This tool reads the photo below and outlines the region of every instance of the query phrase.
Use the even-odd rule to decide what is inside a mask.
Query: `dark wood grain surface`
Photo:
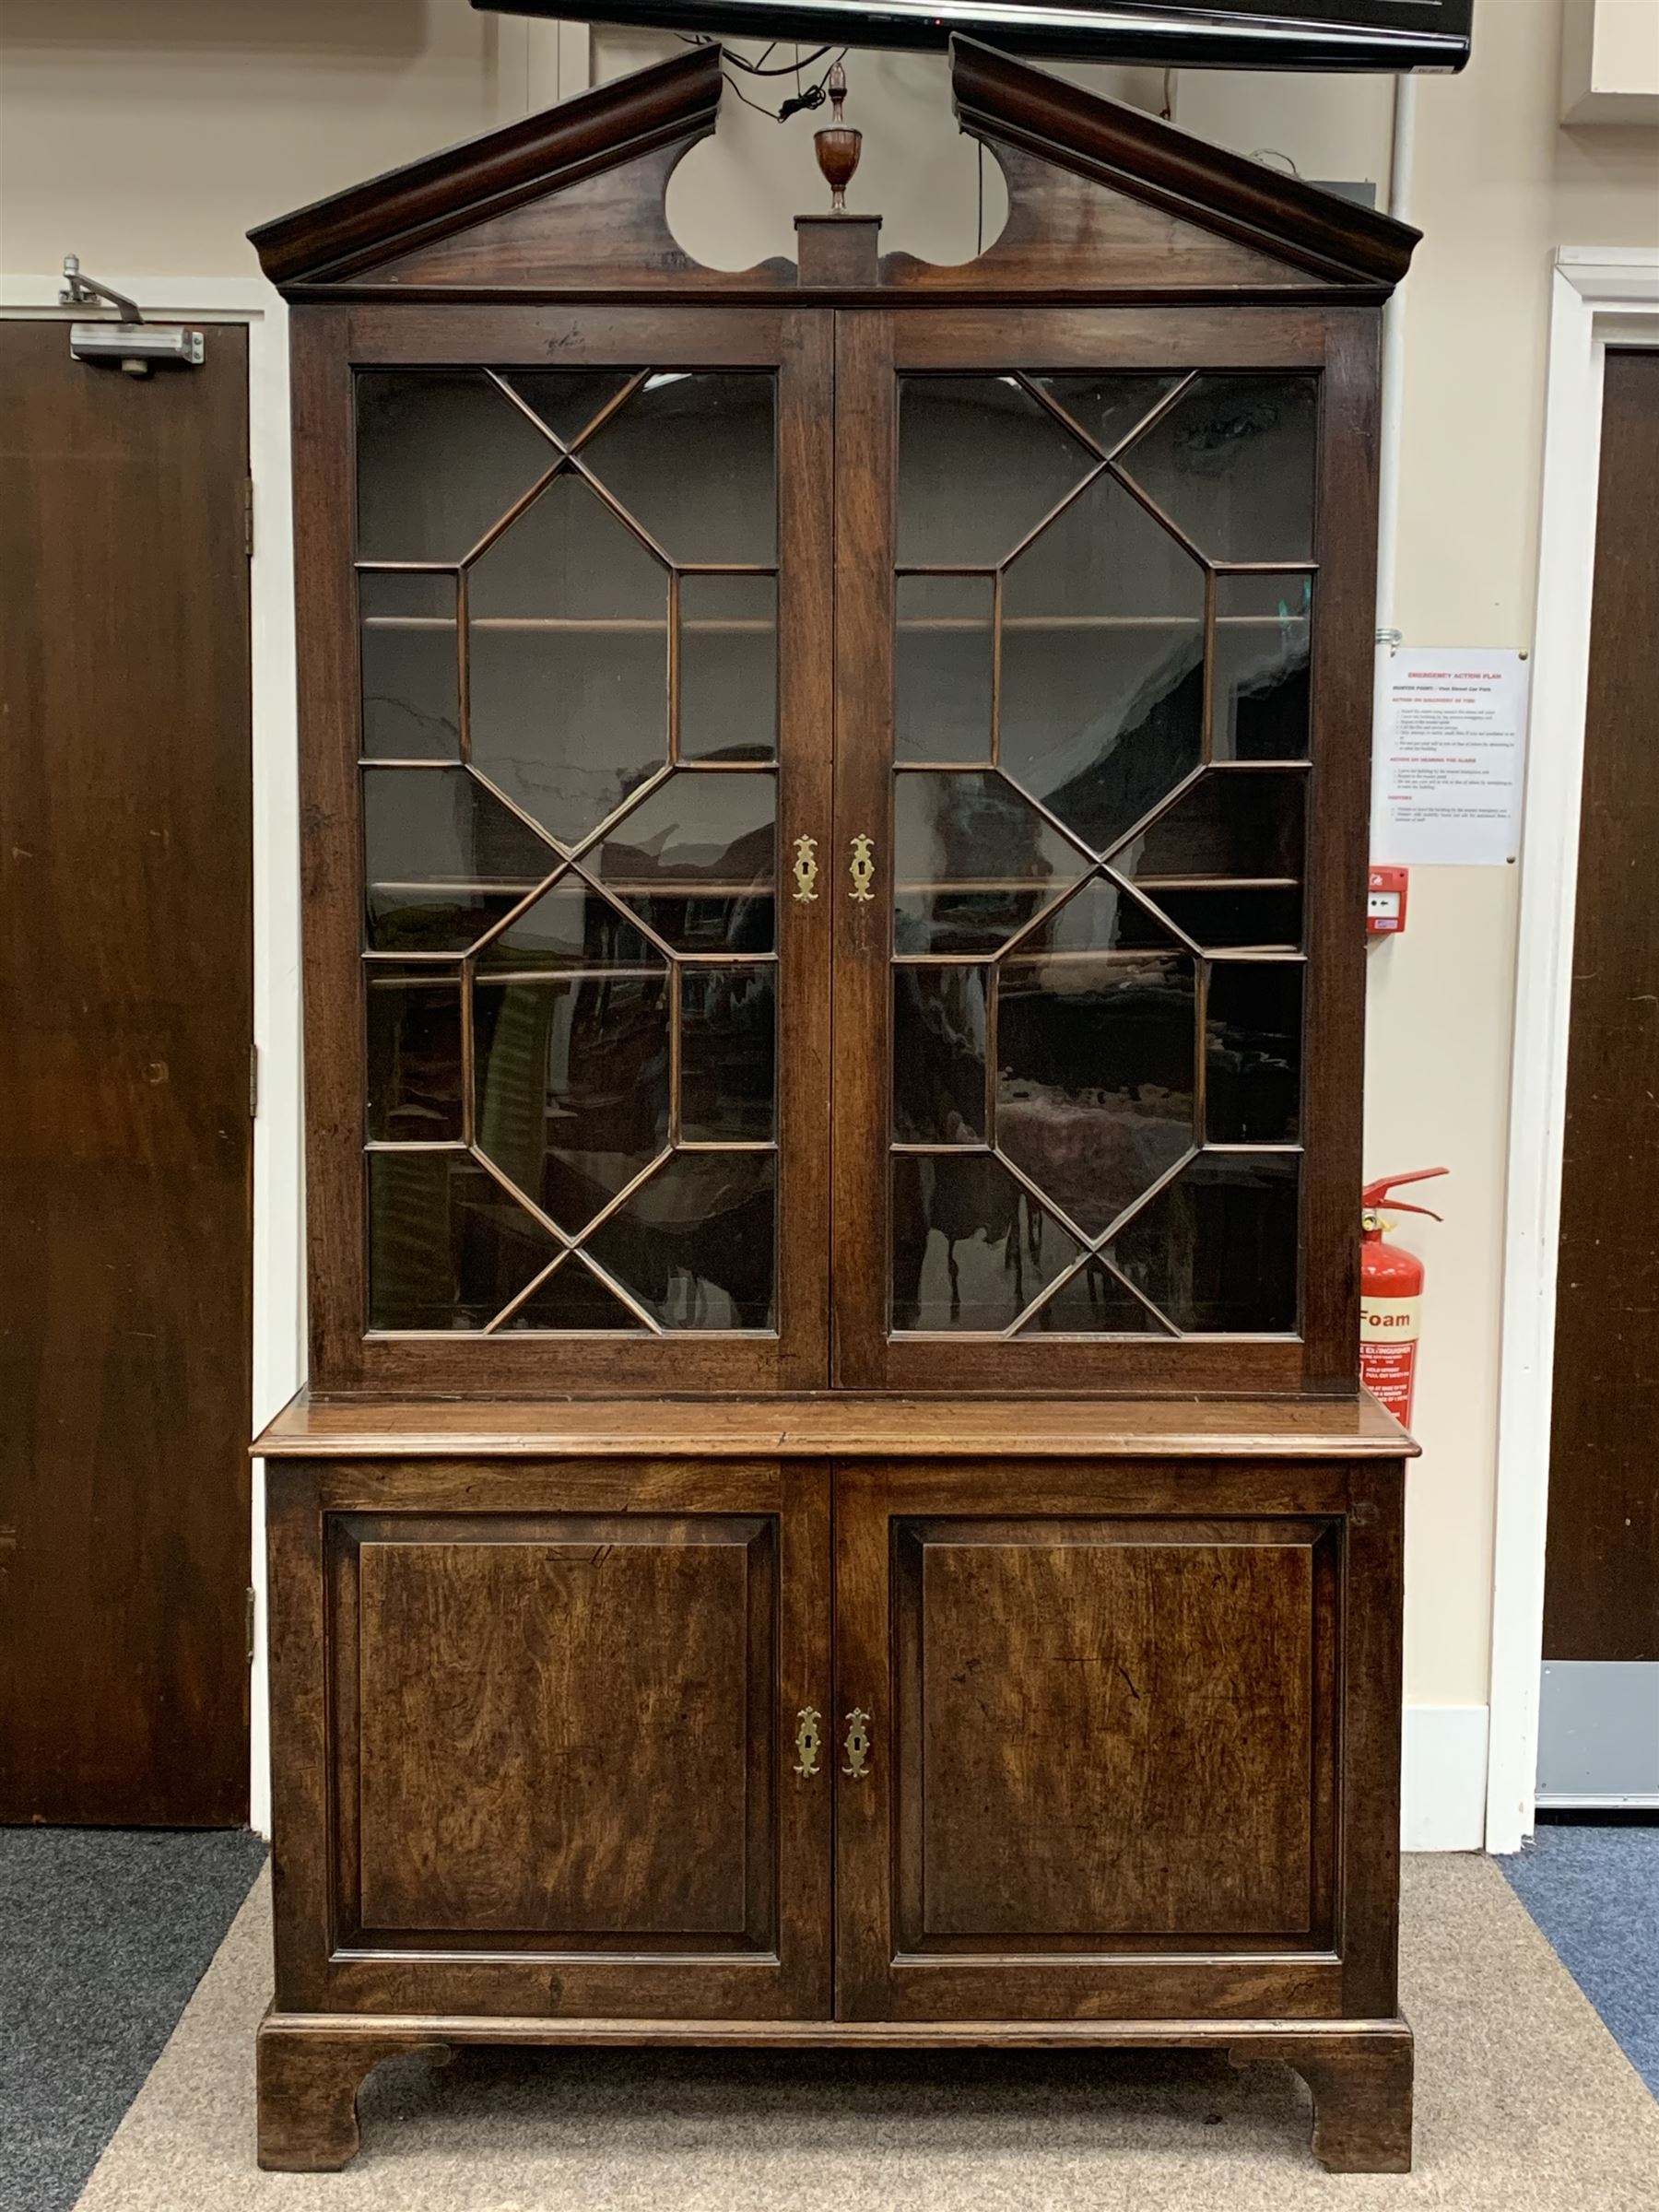
[[[1659,1661],[1659,1485],[1652,1440],[1659,1424],[1659,1369],[1653,1357],[1654,1307],[1659,1304],[1659,1228],[1653,1199],[1659,1165],[1659,905],[1651,860],[1659,838],[1659,756],[1653,744],[1659,681],[1659,354],[1610,348],[1606,354],[1562,1164],[1543,1654],[1547,1660]]]
[[[180,1826],[239,1824],[248,1806],[245,1623],[251,1339],[251,758],[245,494],[248,473],[246,334],[215,325],[201,369],[142,381],[72,361],[62,322],[0,324],[0,562],[8,582],[0,640],[0,1820]]]

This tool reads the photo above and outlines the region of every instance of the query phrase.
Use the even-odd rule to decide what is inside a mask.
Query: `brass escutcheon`
[[[860,834],[852,838],[849,868],[852,899],[857,902],[868,902],[872,900],[875,871],[874,844],[870,836]]]
[[[847,1714],[848,1731],[843,1744],[849,1762],[841,1771],[853,1779],[862,1779],[868,1773],[868,1760],[872,1746],[868,1725],[870,1715],[863,1710],[855,1708]]]
[[[818,895],[815,888],[818,873],[818,865],[816,859],[817,841],[804,834],[794,841],[795,857],[793,864],[795,889],[794,895],[797,902],[815,902]]]
[[[800,1709],[794,1742],[798,1762],[793,1770],[798,1776],[809,1778],[818,1771],[818,1760],[821,1746],[820,1715],[817,1709],[809,1708]]]

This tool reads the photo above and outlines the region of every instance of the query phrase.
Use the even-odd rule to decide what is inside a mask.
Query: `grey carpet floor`
[[[1654,2095],[1659,2097],[1659,1824],[1558,1823],[1540,1820],[1533,1840],[1523,1852],[1498,1861],[1512,1887]]]
[[[1306,2094],[1287,2069],[1263,2063],[1236,2073],[1216,2056],[818,2054],[461,2052],[448,2068],[408,2058],[379,2069],[361,2096],[364,2149],[344,2175],[261,2175],[253,2163],[253,2036],[270,1988],[268,1883],[262,1878],[84,2192],[79,2212],[1300,2212],[1300,2207],[1433,2206],[1440,2212],[1655,2212],[1659,2206],[1659,2108],[1494,1865],[1473,1856],[1407,1861],[1403,1960],[1406,2006],[1418,2033],[1418,2165],[1411,2176],[1326,2176],[1309,2158]]]
[[[265,1843],[246,1831],[199,1832],[0,1828],[0,2205],[8,2212],[66,2212],[171,2033],[265,1858]]]

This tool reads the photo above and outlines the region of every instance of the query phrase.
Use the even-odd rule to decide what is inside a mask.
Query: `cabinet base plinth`
[[[356,2095],[368,2076],[383,2059],[421,2052],[441,2059],[458,2044],[588,2047],[871,2049],[1226,2049],[1235,2065],[1279,2059],[1301,2075],[1313,2094],[1313,2154],[1331,2171],[1406,2171],[1411,2165],[1413,2038],[1404,2019],[1288,2022],[1283,2020],[877,2021],[559,2018],[280,2013],[272,2009],[259,2031],[259,2164],[269,2171],[334,2171],[347,2165],[359,2147]]]

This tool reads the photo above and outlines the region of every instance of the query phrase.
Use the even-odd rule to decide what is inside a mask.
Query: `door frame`
[[[249,465],[253,483],[253,550],[249,567],[253,912],[253,1020],[258,1076],[253,1133],[252,1415],[256,1434],[304,1381],[306,1330],[300,1063],[299,845],[287,306],[264,278],[147,276],[94,266],[99,278],[140,303],[147,316],[243,326],[247,329]],[[265,1465],[253,1462],[249,1583],[253,1594],[250,1694],[250,1825],[264,1836],[270,1830],[269,1742],[265,1638]],[[58,304],[61,276],[0,272],[0,319],[69,322],[88,313]]]
[[[1589,671],[1604,365],[1607,347],[1659,347],[1659,250],[1562,247],[1555,253],[1544,438],[1542,505],[1522,854],[1503,1262],[1485,1848],[1498,1853],[1516,1852],[1534,1830],[1557,1282],[1581,805]]]

